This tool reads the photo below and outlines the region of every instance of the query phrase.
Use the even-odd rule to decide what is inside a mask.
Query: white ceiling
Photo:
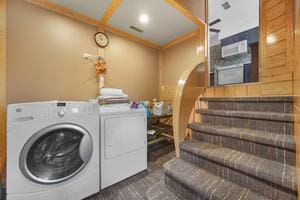
[[[168,42],[177,37],[194,30],[197,28],[197,25],[180,13],[174,8],[165,1],[161,0],[123,0],[120,6],[109,21],[108,24],[112,26],[120,29],[134,35],[153,42],[158,45],[162,45]],[[146,25],[139,22],[139,16],[142,14],[147,14],[149,17],[149,21]],[[145,31],[142,33],[137,32],[129,28],[131,26],[135,26]]]
[[[197,29],[197,25],[170,5],[165,0],[122,0],[121,4],[115,12],[108,22],[108,25],[149,41],[157,45],[164,45],[177,37]],[[97,20],[101,19],[112,0],[48,0],[50,1]],[[149,17],[149,21],[146,25],[139,22],[139,16],[146,13]],[[134,26],[141,29],[145,31],[142,33],[137,32],[129,28],[130,26]]]
[[[227,37],[259,26],[259,0],[209,0],[209,23],[216,19],[221,19],[222,21],[211,28],[216,28],[221,30],[219,35],[220,39],[226,38]],[[227,11],[221,6],[226,1],[230,3],[231,7]]]
[[[49,0],[49,1],[59,5],[70,9],[83,15],[85,15],[91,18],[96,20],[100,20],[103,15],[111,2],[111,0]]]

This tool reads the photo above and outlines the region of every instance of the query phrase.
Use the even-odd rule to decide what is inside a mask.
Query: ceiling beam
[[[112,1],[106,10],[104,14],[99,22],[99,25],[106,25],[108,21],[112,16],[117,9],[120,5],[121,4],[121,0],[112,0]]]
[[[184,41],[193,37],[196,36],[198,28],[197,30],[195,30],[191,32],[187,33],[172,40],[166,44],[161,47],[162,50],[164,50],[173,46]]]
[[[90,25],[94,26],[98,26],[98,21],[93,19],[89,17],[78,13],[72,10],[59,5],[48,1],[49,0],[25,0],[31,3],[42,7],[55,12],[59,13],[77,20]]]
[[[196,24],[200,26],[203,26],[204,22],[192,14],[181,4],[176,0],[165,0],[166,2],[176,9],[182,14],[188,18]]]
[[[104,29],[107,31],[115,34],[126,38],[140,43],[146,46],[148,46],[156,49],[160,49],[162,47],[151,42],[146,40],[133,35],[126,32],[110,26],[106,25],[105,27],[104,25]]]

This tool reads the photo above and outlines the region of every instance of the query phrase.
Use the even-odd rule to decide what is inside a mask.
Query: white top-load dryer
[[[100,187],[99,160],[99,105],[95,103],[81,102],[60,102],[54,101],[50,102],[15,104],[8,106],[7,127],[7,200],[79,200],[98,192]]]
[[[145,109],[131,109],[129,104],[118,104],[112,105],[100,106],[100,124],[101,146],[101,158],[100,165],[101,171],[100,175],[101,179],[101,189],[105,188],[129,177],[137,173],[147,169],[147,118]]]

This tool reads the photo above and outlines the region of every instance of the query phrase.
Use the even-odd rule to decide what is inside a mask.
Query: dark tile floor
[[[87,198],[86,200],[146,200],[146,192],[148,188],[162,180],[164,180],[163,164],[174,157],[175,157],[175,153],[172,146],[167,146],[150,154],[150,160],[148,163],[148,170],[145,171],[114,185],[102,191],[98,194],[94,196]]]

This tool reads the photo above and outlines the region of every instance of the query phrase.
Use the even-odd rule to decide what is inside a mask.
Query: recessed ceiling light
[[[149,21],[149,17],[145,14],[141,14],[143,15],[140,15],[139,19],[141,23],[147,23]]]

